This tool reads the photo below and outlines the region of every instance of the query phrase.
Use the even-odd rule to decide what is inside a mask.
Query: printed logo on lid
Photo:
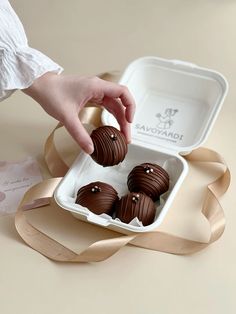
[[[157,123],[154,125],[149,125],[138,123],[134,126],[138,134],[149,136],[168,141],[175,143],[180,142],[183,140],[184,135],[177,132],[176,133],[174,129],[175,119],[176,115],[179,113],[179,109],[170,108],[166,108],[163,112],[159,112],[155,114],[155,119],[156,117]]]
[[[156,126],[160,129],[170,129],[171,125],[175,122],[174,121],[172,118],[178,111],[178,109],[175,109],[167,108],[164,113],[163,116],[161,113],[157,113],[156,116],[158,118],[159,122]]]

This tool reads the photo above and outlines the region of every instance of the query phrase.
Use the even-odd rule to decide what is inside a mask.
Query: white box
[[[127,86],[135,99],[137,107],[132,129],[132,143],[129,147],[125,160],[119,165],[111,167],[103,167],[94,162],[91,157],[84,153],[80,154],[57,188],[54,195],[56,202],[65,209],[70,211],[75,217],[122,233],[129,234],[133,232],[144,232],[154,230],[160,225],[188,171],[188,164],[181,155],[185,154],[200,146],[206,139],[220,110],[228,89],[227,81],[220,73],[185,62],[177,60],[167,60],[155,57],[143,57],[132,62],[125,71],[119,83]],[[75,203],[76,193],[80,187],[94,181],[102,181],[112,185],[118,192],[119,196],[125,195],[128,191],[127,184],[127,176],[133,167],[144,162],[151,162],[156,163],[164,167],[170,175],[170,188],[161,198],[160,204],[156,203],[157,213],[154,222],[150,225],[143,227],[135,223],[125,224],[106,215],[95,215],[87,209]],[[116,119],[104,109],[102,116],[102,120],[104,124],[118,127]]]

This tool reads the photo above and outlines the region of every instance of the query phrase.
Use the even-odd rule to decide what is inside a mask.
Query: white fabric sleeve
[[[57,64],[48,57],[39,51],[28,46],[27,38],[22,24],[10,4],[7,0],[0,0],[0,101],[10,96],[15,90],[29,87],[35,79],[47,72],[53,72],[60,74],[63,70],[63,68]]]

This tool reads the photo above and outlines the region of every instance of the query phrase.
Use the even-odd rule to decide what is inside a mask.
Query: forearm
[[[32,98],[42,106],[46,112],[52,115],[52,113],[50,109],[53,104],[53,102],[58,102],[58,89],[55,93],[55,87],[59,85],[62,78],[62,77],[55,74],[55,73],[51,72],[47,72],[38,78],[34,80],[34,81],[30,86],[25,89],[21,89],[24,93]],[[62,117],[58,116],[54,117],[61,121]]]
[[[24,89],[32,85],[33,81],[47,72],[51,72],[60,73],[63,69],[49,58],[39,51],[29,47],[26,35],[22,24],[8,1],[4,0],[0,0],[0,101],[9,96],[17,89]]]

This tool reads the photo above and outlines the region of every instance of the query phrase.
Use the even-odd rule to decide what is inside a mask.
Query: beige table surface
[[[236,243],[235,181],[233,180],[229,192],[222,200],[226,215],[227,226],[223,237],[209,248],[192,256],[180,257],[127,246],[107,261],[96,264],[62,264],[53,262],[26,246],[15,231],[13,216],[0,217],[0,314],[77,313],[159,313],[163,314],[182,313],[202,314],[209,313],[236,313]],[[234,176],[236,171],[235,155],[236,117],[236,34],[236,0],[151,0],[45,1],[13,0],[12,4],[24,23],[31,46],[41,50],[53,58],[65,68],[65,72],[91,75],[107,70],[124,69],[129,62],[138,57],[146,55],[154,55],[166,58],[185,60],[220,71],[226,76],[230,84],[230,90],[221,112],[205,146],[218,150],[225,158]],[[57,121],[45,114],[35,102],[18,91],[9,99],[0,104],[0,160],[19,160],[29,155],[36,156],[40,162],[44,177],[49,176],[42,161],[43,142]],[[193,166],[161,228],[162,230],[197,239],[207,239],[208,224],[199,214],[204,185],[216,177],[216,172],[204,166],[200,170]],[[93,240],[109,237],[114,233],[79,222],[68,213],[57,209],[49,211],[45,208],[30,214],[31,220],[40,228],[75,249],[80,250]],[[67,135],[61,132],[58,136],[66,156]],[[75,149],[74,143],[67,144]]]

